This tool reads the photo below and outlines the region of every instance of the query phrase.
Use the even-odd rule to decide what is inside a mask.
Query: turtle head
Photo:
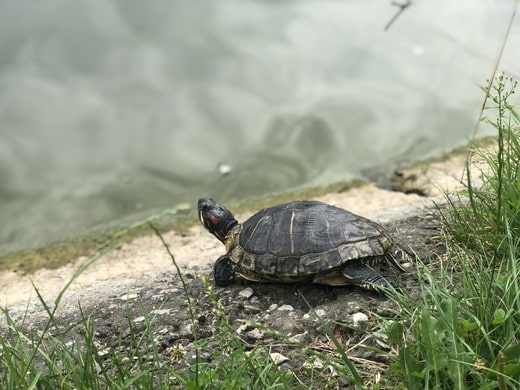
[[[199,219],[209,232],[216,236],[221,242],[225,243],[226,236],[238,223],[238,222],[230,211],[210,198],[201,198],[198,202],[198,207]]]

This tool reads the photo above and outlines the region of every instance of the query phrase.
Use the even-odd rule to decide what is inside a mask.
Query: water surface
[[[195,203],[198,197],[210,195],[224,202],[357,177],[387,175],[399,164],[434,155],[466,142],[473,133],[483,96],[479,88],[492,73],[512,10],[512,1],[426,0],[413,2],[386,32],[384,28],[398,10],[390,1],[263,1],[243,0],[146,2],[138,1],[13,1],[4,1],[0,18],[0,135],[0,253],[61,240],[119,221],[136,219],[182,202]],[[501,67],[512,73],[518,72],[519,23],[516,19]],[[218,166],[223,163],[232,168],[230,175],[221,176]]]

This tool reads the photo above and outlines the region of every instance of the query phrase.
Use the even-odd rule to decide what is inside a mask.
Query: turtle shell
[[[392,241],[377,223],[342,209],[315,201],[297,201],[261,210],[243,223],[235,246],[230,252],[231,260],[237,264],[239,273],[249,279],[260,281],[264,280],[273,281],[300,282],[312,279],[314,275],[330,271],[343,266],[350,261],[359,259],[371,264],[379,261],[392,248]]]

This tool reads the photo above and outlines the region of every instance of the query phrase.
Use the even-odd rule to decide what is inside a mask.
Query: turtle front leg
[[[377,290],[393,288],[398,290],[399,288],[398,284],[391,278],[383,275],[368,265],[364,264],[360,261],[355,261],[347,264],[347,265],[343,270],[343,275],[349,282],[351,284],[371,290]]]
[[[214,278],[216,286],[224,287],[228,286],[234,283],[235,279],[235,268],[234,264],[231,260],[227,254],[222,256],[221,256],[215,261],[214,268]]]

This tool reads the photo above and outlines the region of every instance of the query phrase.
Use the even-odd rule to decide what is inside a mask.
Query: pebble
[[[193,324],[190,322],[192,321],[189,321],[185,323],[184,324],[179,330],[179,336],[182,338],[186,338],[190,339],[193,338]]]
[[[304,314],[302,318],[305,320],[311,320],[309,319],[315,320],[317,321],[319,316],[319,318],[324,318],[327,313],[325,309],[320,308],[313,311],[307,312],[309,313]]]
[[[319,370],[326,369],[330,374],[335,375],[335,370],[333,366],[329,364],[326,365],[320,358],[315,358],[314,360],[305,362],[303,365],[304,368],[317,369]]]
[[[249,305],[246,304],[244,307],[244,312],[248,314],[257,314],[261,312],[261,309],[255,306]]]
[[[289,360],[290,360],[289,358],[279,353],[275,352],[274,353],[270,353],[270,356],[273,361],[276,365],[280,365]]]
[[[309,333],[306,331],[303,333],[297,334],[291,337],[290,338],[291,341],[296,342],[304,343],[308,341],[309,337]]]
[[[212,361],[212,355],[208,352],[202,352],[199,357],[201,361],[208,363]]]
[[[337,381],[338,387],[341,388],[347,388],[350,386],[350,382],[349,382],[348,378],[344,377],[345,376],[340,376]]]
[[[164,300],[164,295],[160,294],[154,294],[156,295],[152,295],[151,299],[153,300],[151,301],[160,301]]]
[[[319,317],[324,318],[327,313],[328,312],[324,309],[320,308],[315,311],[315,314]]]
[[[134,293],[130,294],[126,294],[120,297],[121,300],[129,300],[138,298],[139,295],[137,293]]]
[[[316,358],[314,360],[310,361],[306,361],[303,365],[304,368],[318,369],[322,369],[324,366],[322,359]]]
[[[251,340],[262,340],[264,337],[264,333],[259,329],[257,327],[246,333],[246,337],[250,339]]]
[[[241,335],[249,329],[249,325],[247,323],[243,323],[236,329],[236,333],[239,335]]]
[[[243,298],[247,299],[251,298],[254,294],[254,290],[250,287],[247,287],[239,292],[238,295]]]
[[[168,314],[171,312],[171,309],[155,309],[150,312],[150,314],[155,314],[159,315]]]
[[[169,332],[169,329],[165,327],[165,328],[160,329],[158,332],[158,333],[163,335]]]
[[[281,306],[278,308],[278,311],[294,311],[294,307],[290,305],[286,304]]]
[[[361,312],[357,312],[353,314],[352,315],[353,326],[358,328],[365,329],[367,325],[369,319],[367,315]]]

